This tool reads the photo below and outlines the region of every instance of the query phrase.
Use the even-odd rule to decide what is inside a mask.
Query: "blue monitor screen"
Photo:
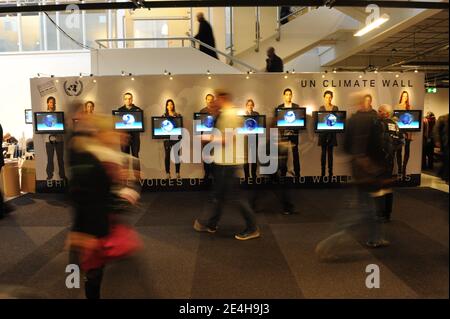
[[[293,128],[304,129],[306,125],[306,108],[277,108],[276,111],[277,128]]]
[[[265,116],[263,115],[244,115],[243,118],[243,122],[242,126],[237,129],[237,133],[240,134],[264,134],[265,130],[266,123]]]
[[[114,111],[112,112],[114,119],[114,127],[116,130],[127,131],[136,131],[140,132],[144,131],[143,112],[141,111]]]
[[[213,129],[215,124],[215,118],[214,116],[207,113],[194,113],[194,130],[196,133],[207,132],[212,132]]]
[[[64,133],[65,129],[64,116],[64,112],[34,112],[35,120],[35,132],[39,134],[52,133],[52,134],[57,133]]]
[[[344,111],[319,111],[314,113],[315,123],[315,131],[318,132],[345,132],[346,112]]]
[[[422,112],[419,110],[394,110],[393,115],[394,118],[397,122],[398,126],[401,131],[419,131],[421,130],[422,118]]]
[[[182,130],[183,126],[182,117],[152,117],[152,134],[154,139],[161,138],[169,138],[172,136],[182,136]]]

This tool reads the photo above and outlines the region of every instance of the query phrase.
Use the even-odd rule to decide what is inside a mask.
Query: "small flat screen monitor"
[[[25,109],[25,123],[28,124],[32,124],[33,122],[33,116],[32,109]]]
[[[193,119],[195,124],[194,128],[194,132],[197,133],[210,132],[214,129],[215,123],[215,118],[213,115],[206,113],[194,113],[194,117]]]
[[[144,130],[143,111],[118,111],[116,110],[112,112],[114,119],[114,129],[122,131],[128,131],[143,132]]]
[[[182,132],[183,124],[182,117],[152,117],[152,137],[155,139],[170,139],[171,136],[181,136]]]
[[[40,134],[53,134],[64,133],[65,131],[64,112],[35,112],[34,115],[35,133]]]
[[[265,115],[243,115],[243,123],[241,127],[237,129],[237,133],[239,134],[243,134],[247,135],[252,134],[264,134],[266,126],[266,119]]]
[[[278,128],[302,129],[306,129],[306,108],[276,108],[276,124]]]
[[[320,111],[312,113],[315,121],[315,132],[345,132],[346,115],[346,111]]]
[[[422,120],[422,111],[420,110],[394,110],[393,115],[394,118],[396,118],[400,131],[407,132],[412,132],[419,131],[421,130]]]

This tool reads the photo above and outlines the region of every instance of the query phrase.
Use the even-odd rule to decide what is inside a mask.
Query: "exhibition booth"
[[[214,95],[217,89],[229,92],[242,120],[242,126],[236,129],[236,133],[256,142],[257,150],[263,155],[259,160],[257,175],[245,179],[244,168],[241,173],[241,185],[246,186],[271,186],[275,182],[268,178],[260,159],[264,158],[268,162],[275,157],[266,145],[270,139],[270,129],[298,131],[298,148],[289,148],[287,166],[288,184],[293,187],[336,187],[351,182],[351,172],[348,155],[343,151],[343,140],[347,122],[358,109],[367,95],[372,96],[372,107],[376,111],[381,104],[390,104],[400,129],[408,136],[409,160],[402,168],[394,167],[393,174],[397,176],[399,187],[420,185],[422,141],[421,132],[422,114],[424,102],[424,75],[420,73],[338,73],[250,74],[222,75],[211,74],[189,75],[141,75],[35,78],[30,81],[32,109],[26,113],[27,122],[33,124],[36,178],[36,191],[41,192],[62,192],[66,185],[66,177],[70,178],[68,151],[69,140],[77,128],[77,115],[86,103],[90,100],[93,113],[109,116],[115,122],[113,129],[125,132],[134,139],[134,145],[130,145],[130,154],[138,155],[140,171],[139,184],[146,190],[178,190],[205,189],[211,182],[205,175],[202,159],[195,155],[196,149],[201,148],[201,136],[214,129],[214,116],[205,111],[207,94]],[[321,138],[325,134],[333,134],[333,148],[332,152],[333,174],[323,174]],[[179,153],[180,163],[177,168],[173,160],[167,164],[167,149],[172,149],[178,141],[181,149]],[[287,87],[291,90],[294,108],[288,109],[282,106]],[[336,107],[331,110],[323,109],[325,91],[331,92],[332,104]],[[178,116],[165,117],[166,106],[170,99]],[[124,93],[133,99],[131,104],[140,108],[124,108]],[[405,109],[399,104],[405,91],[408,96],[409,109]],[[246,113],[246,104],[251,98],[254,113]],[[168,164],[172,172],[177,171],[177,175],[166,173]],[[48,109],[49,99],[54,105]],[[396,175],[403,168],[404,173]]]

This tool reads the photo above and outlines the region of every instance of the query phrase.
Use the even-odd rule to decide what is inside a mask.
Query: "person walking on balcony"
[[[275,49],[271,46],[267,51],[266,68],[266,72],[283,72],[284,68],[283,67],[283,62],[281,58],[275,54]]]
[[[208,21],[204,18],[204,14],[200,11],[197,15],[197,20],[199,23],[199,30],[195,38],[196,39],[209,46],[215,48],[215,39],[213,33],[212,28]],[[202,45],[200,45],[199,48],[200,51],[211,56],[212,57],[218,59],[217,53],[213,50]]]

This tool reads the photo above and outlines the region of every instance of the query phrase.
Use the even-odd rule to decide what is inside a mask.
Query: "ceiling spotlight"
[[[292,69],[292,72],[290,73],[295,74],[295,69]]]
[[[211,80],[213,78],[210,76],[208,76],[208,79]]]
[[[136,79],[133,77],[130,79],[133,81]]]
[[[362,78],[364,76],[360,75],[359,74],[359,78]]]
[[[82,78],[83,77],[82,73],[79,73],[79,78]]]
[[[207,74],[210,75],[211,74],[209,70],[207,70]]]
[[[248,74],[246,77],[247,80],[251,78],[250,77]]]
[[[171,75],[169,79],[172,80],[173,80],[173,77]]]
[[[166,70],[164,70],[164,75],[168,75],[168,71]]]
[[[399,74],[396,74],[395,77],[398,78],[399,76]]]
[[[91,72],[90,77],[93,77],[93,74]]]
[[[57,83],[59,83],[59,80],[57,79],[54,81]]]
[[[322,78],[325,78],[325,75],[323,73]]]
[[[121,71],[121,76],[125,76],[125,71]]]
[[[337,70],[335,69],[333,69],[333,73],[337,73]]]
[[[93,83],[96,83],[98,81],[95,79],[94,78]]]
[[[375,68],[374,73],[377,74],[378,72],[377,68],[376,70]]]
[[[418,73],[418,69],[416,69],[415,68],[414,73]]]

